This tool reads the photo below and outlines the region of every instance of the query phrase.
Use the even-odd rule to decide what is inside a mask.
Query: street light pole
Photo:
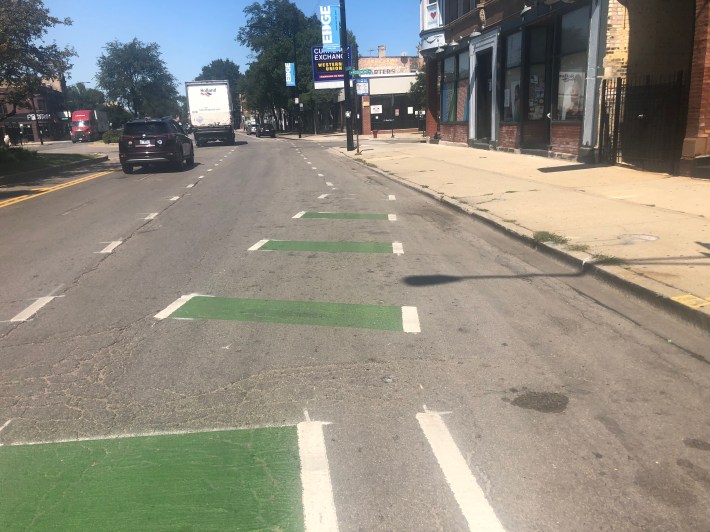
[[[353,117],[350,82],[350,72],[347,63],[347,32],[346,23],[345,0],[340,0],[340,12],[341,20],[340,39],[343,52],[343,69],[345,112],[345,118],[347,145],[347,151],[351,151],[355,150],[353,139],[353,134],[352,119]]]

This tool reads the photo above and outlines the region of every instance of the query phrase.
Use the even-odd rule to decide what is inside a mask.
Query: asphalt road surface
[[[183,172],[151,168],[124,176],[114,155],[108,163],[22,184],[22,190],[0,189],[0,479],[0,527],[4,530],[104,529],[367,530],[560,530],[710,530],[710,336],[544,256],[338,153],[334,145],[295,139],[249,137],[240,133],[238,145],[197,148],[195,166]],[[1,207],[9,196],[22,200]]]

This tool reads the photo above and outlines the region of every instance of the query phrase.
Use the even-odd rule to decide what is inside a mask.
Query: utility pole
[[[353,139],[353,117],[351,93],[350,82],[350,72],[347,63],[347,30],[346,23],[345,0],[340,0],[340,10],[341,22],[340,39],[343,52],[343,70],[345,110],[346,137],[347,139],[347,151],[351,151],[355,150]]]

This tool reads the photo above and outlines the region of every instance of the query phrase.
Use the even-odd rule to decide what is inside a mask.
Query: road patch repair
[[[99,439],[8,445],[0,446],[0,530],[232,530],[305,530],[305,523],[324,522],[337,527],[322,423],[306,421],[294,426],[161,434],[131,435]]]
[[[302,301],[266,300],[205,296],[207,295],[191,294],[181,297],[154,316],[160,320],[165,319],[230,320],[237,321],[337,327],[347,327],[420,333],[420,326],[417,308],[410,306],[397,306],[354,304]]]
[[[300,241],[270,240],[266,239],[258,242],[248,249],[250,251],[292,251],[315,252],[346,253],[376,253],[403,254],[403,245],[399,242],[386,243],[384,242],[343,242],[321,241]]]

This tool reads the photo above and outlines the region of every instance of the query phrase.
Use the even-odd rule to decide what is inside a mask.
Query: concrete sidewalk
[[[338,152],[374,166],[386,175],[467,212],[548,251],[558,254],[584,268],[637,293],[703,327],[710,328],[710,181],[641,171],[618,166],[590,166],[547,158],[473,149],[461,146],[423,143],[421,134],[395,133],[395,141],[389,138],[360,138],[360,153],[345,151],[345,138]],[[323,137],[310,137],[304,140],[323,140]]]

